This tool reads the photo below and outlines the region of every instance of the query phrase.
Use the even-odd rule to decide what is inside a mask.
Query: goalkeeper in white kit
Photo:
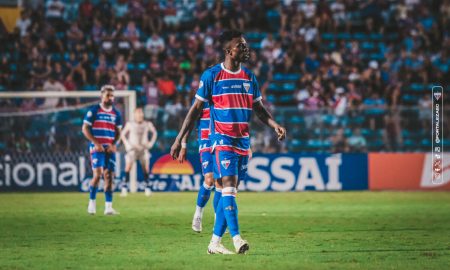
[[[121,134],[121,138],[124,144],[126,151],[125,159],[126,163],[125,168],[125,176],[122,182],[121,192],[121,196],[127,196],[128,188],[128,184],[130,181],[130,170],[137,159],[140,163],[144,173],[144,178],[146,182],[145,191],[146,196],[151,196],[151,189],[149,183],[150,153],[149,151],[155,143],[157,138],[157,131],[152,123],[144,120],[144,114],[142,108],[136,108],[134,112],[134,121],[127,122]],[[151,138],[149,142],[148,138],[148,133],[151,132]]]

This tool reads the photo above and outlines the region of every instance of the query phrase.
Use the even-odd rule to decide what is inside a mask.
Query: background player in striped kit
[[[245,178],[247,171],[247,165],[250,145],[249,130],[249,123],[253,109],[262,122],[274,129],[280,141],[286,137],[286,129],[276,123],[261,101],[261,95],[255,75],[249,70],[240,64],[250,58],[248,45],[241,32],[237,31],[224,31],[220,38],[225,54],[225,61],[210,68],[203,73],[195,101],[188,113],[181,129],[171,148],[171,156],[176,159],[180,153],[182,140],[188,132],[201,113],[203,106],[202,102],[209,102],[210,106],[211,128],[210,135],[214,164],[214,177],[223,184],[222,197],[218,203],[213,236],[208,248],[208,254],[231,254],[220,242],[227,226],[233,239],[233,243],[237,253],[245,253],[249,248],[248,242],[242,239],[239,231],[237,206],[236,202],[237,186],[239,181]]]
[[[105,195],[105,206],[104,215],[110,215],[119,214],[112,207],[112,201],[113,193],[112,188],[114,176],[115,162],[116,143],[119,139],[122,126],[122,120],[120,112],[114,108],[114,86],[110,85],[106,85],[101,88],[101,103],[90,108],[85,117],[83,123],[82,131],[85,137],[90,141],[89,148],[93,173],[93,177],[90,183],[90,198],[88,208],[88,214],[96,214],[96,194],[101,175],[103,174]]]
[[[202,112],[197,122],[197,127],[200,161],[202,168],[202,173],[204,177],[204,181],[199,190],[196,202],[196,211],[195,211],[192,223],[192,229],[196,232],[202,232],[202,221],[204,208],[209,200],[213,188],[215,187],[213,206],[215,211],[221,196],[222,187],[219,183],[214,181],[213,174],[213,161],[211,153],[211,144],[209,139],[210,131],[210,110],[209,103],[204,102]],[[182,163],[186,158],[186,142],[191,130],[190,129],[182,141],[182,147],[178,159]]]
[[[140,163],[144,173],[144,180],[146,181],[145,192],[146,197],[151,195],[151,188],[149,182],[150,155],[149,151],[155,144],[157,137],[157,131],[152,122],[144,120],[144,114],[142,108],[136,108],[134,112],[134,121],[127,122],[121,134],[121,138],[124,144],[126,151],[125,159],[126,161],[124,178],[122,182],[121,192],[121,196],[126,196],[128,189],[127,185],[129,182],[131,167],[137,159]],[[152,133],[150,141],[148,139],[148,133]]]

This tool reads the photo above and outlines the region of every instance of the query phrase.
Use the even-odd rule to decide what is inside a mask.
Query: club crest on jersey
[[[95,158],[93,160],[92,158],[92,163],[95,164],[97,164],[98,160],[99,159]]]
[[[248,92],[250,88],[250,83],[243,83],[243,85],[246,91]]]
[[[209,162],[207,161],[203,162],[202,163],[203,168],[206,168],[208,166]]]
[[[222,160],[221,162],[222,166],[226,169],[228,169],[228,168],[230,164],[230,160]]]

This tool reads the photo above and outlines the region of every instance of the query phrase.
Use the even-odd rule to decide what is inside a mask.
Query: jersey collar
[[[103,111],[107,112],[111,112],[113,110],[113,106],[111,106],[111,108],[109,110],[103,107],[104,106],[100,103],[99,105]]]
[[[225,68],[223,61],[221,64],[221,68],[228,73],[233,74],[239,74],[241,71],[241,63],[239,69],[239,70],[235,72],[232,71]]]

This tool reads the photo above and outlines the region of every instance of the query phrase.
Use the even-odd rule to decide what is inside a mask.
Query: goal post
[[[100,98],[100,91],[19,91],[17,92],[0,92],[0,100],[15,99],[25,99],[48,98],[87,98],[91,99]],[[136,107],[136,92],[132,90],[125,91],[119,90],[115,90],[115,97],[124,99],[124,122],[133,120],[134,115],[134,111]],[[51,112],[65,111],[64,107],[60,108],[49,108],[42,110],[30,111],[22,112],[18,111],[14,112],[2,111],[0,116],[7,117],[10,115],[25,116],[42,113],[42,111]],[[137,182],[137,168],[135,162],[130,172],[130,191],[135,193],[138,189]]]

